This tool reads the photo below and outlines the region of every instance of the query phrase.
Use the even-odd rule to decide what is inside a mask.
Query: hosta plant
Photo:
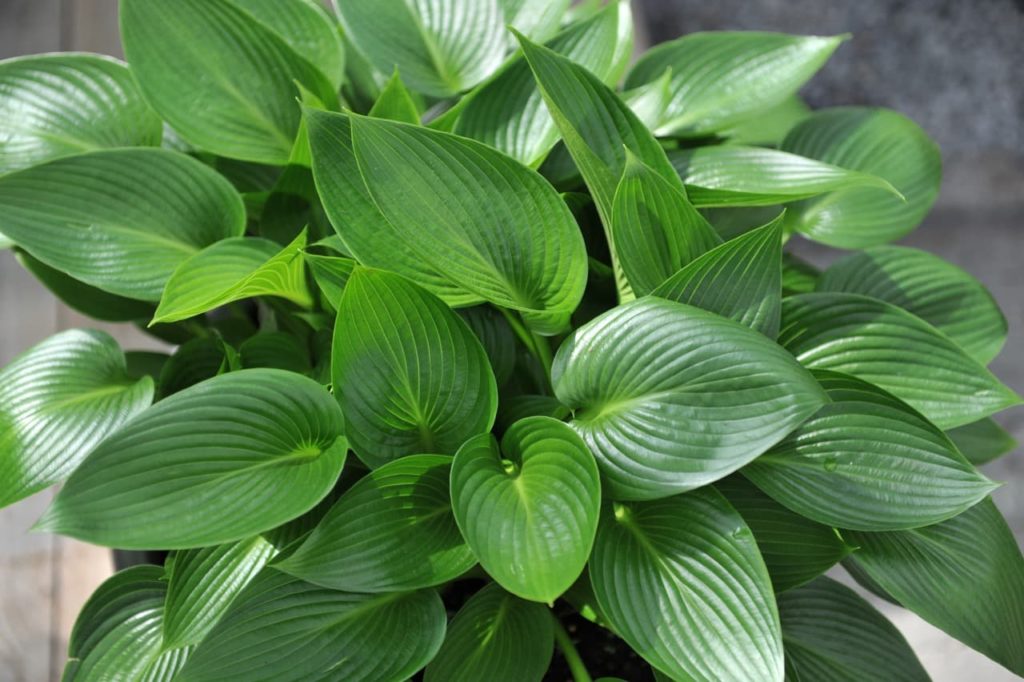
[[[68,305],[102,321],[132,322],[176,349],[168,353],[123,351],[105,331],[67,330],[28,350],[0,373],[0,503],[11,504],[55,483],[63,486],[36,527],[114,549],[166,551],[166,559],[116,572],[86,603],[71,634],[65,680],[514,681],[611,679],[740,682],[928,679],[905,640],[863,595],[823,574],[839,563],[866,589],[918,615],[1009,669],[1024,674],[1024,559],[989,495],[996,485],[975,468],[1014,447],[992,415],[1021,401],[986,368],[1006,339],[1006,321],[989,293],[969,274],[923,251],[889,244],[917,227],[935,200],[940,180],[939,150],[917,125],[894,111],[854,106],[810,111],[795,94],[846,38],[757,33],[698,33],[655,47],[635,61],[629,5],[561,0],[341,0],[332,11],[306,0],[120,0],[121,35],[127,63],[89,53],[37,55],[0,62],[0,234],[24,267]],[[850,251],[823,272],[787,253],[802,238]]]

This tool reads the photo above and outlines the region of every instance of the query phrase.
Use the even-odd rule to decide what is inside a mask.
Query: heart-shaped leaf
[[[941,177],[941,160],[938,148],[922,129],[905,117],[891,110],[854,107],[839,107],[817,111],[796,125],[781,143],[782,150],[852,170],[871,174],[887,181],[901,194],[902,198],[886,190],[870,187],[850,188],[793,205],[788,213],[790,227],[813,240],[841,248],[863,248],[895,240],[912,231],[928,212],[938,193]]]
[[[607,484],[606,491],[612,499],[650,499],[696,488],[725,476],[765,451],[820,408],[827,398],[813,377],[780,348],[760,334],[737,323],[693,307],[653,297],[647,297],[613,309],[578,329],[558,350],[552,369],[553,388],[560,401],[575,411],[573,424],[597,459]]]
[[[147,376],[137,379],[128,376],[123,352],[108,334],[98,331],[69,330],[51,337],[22,354],[0,372],[0,508],[12,503],[67,477],[100,442],[149,405],[153,396],[153,380]]]
[[[568,425],[547,417],[529,417],[512,425],[503,436],[500,450],[493,436],[486,434],[471,439],[457,452],[451,471],[452,504],[460,529],[482,566],[505,589],[525,599],[550,603],[570,587],[581,574],[589,556],[597,526],[600,501],[600,481],[597,466],[582,440]]]
[[[254,369],[228,373],[197,384],[157,403],[105,440],[77,468],[37,526],[97,544],[128,549],[197,547],[236,541],[280,525],[313,507],[333,486],[341,470],[347,449],[341,412],[330,394],[313,380],[282,370]]]
[[[104,56],[78,53],[33,55],[0,61],[0,174],[41,163],[51,159],[97,149],[136,146],[155,146],[160,144],[162,129],[160,120],[139,94],[128,68],[117,60]]]
[[[916,316],[881,300],[847,293],[812,293],[793,296],[783,299],[782,320],[779,342],[795,355],[801,363],[810,368],[832,370],[857,377],[882,388],[909,404],[943,430],[975,421],[1021,402],[1020,398],[946,336]]]
[[[350,277],[341,300],[334,338],[332,375],[335,394],[347,419],[347,433],[355,453],[372,468],[407,454],[429,452],[452,454],[470,437],[491,430],[497,407],[497,388],[485,351],[464,321],[438,299],[402,277],[388,272],[359,268]]]
[[[878,533],[848,532],[848,540],[860,548],[849,559],[898,602],[927,621],[1020,675],[1024,675],[1024,559],[1011,531],[990,498],[974,506],[962,514],[942,523],[912,530]]]
[[[722,496],[708,487],[657,501],[609,505],[603,511],[589,571],[598,603],[616,632],[649,663],[677,679],[712,682],[724,679],[782,681],[783,659],[779,622],[769,577],[750,529]]]
[[[946,434],[953,442],[967,460],[976,465],[982,465],[1014,450],[1018,444],[1015,438],[990,417],[949,430]]]
[[[403,682],[426,664],[437,653],[445,634],[445,609],[435,590],[378,594],[356,594],[322,588],[267,567],[232,603],[227,612],[194,652],[174,682],[220,682],[226,679],[285,682],[306,682],[310,680],[340,680],[364,682]]]
[[[240,197],[223,177],[197,161],[179,153],[156,149],[121,149],[97,151],[63,158],[0,176],[0,230],[34,257],[82,282],[121,296],[157,302],[167,280],[178,265],[203,248],[219,240],[240,235],[244,229],[245,213]]]
[[[787,668],[791,669],[794,680],[828,680],[838,682],[859,682],[865,680],[884,680],[896,682],[927,682],[931,679],[902,635],[884,616],[852,590],[833,580],[823,576],[807,585],[779,596],[778,605],[784,639]]]
[[[465,544],[452,513],[452,502],[447,488],[452,458],[439,455],[412,455],[388,463],[363,478],[346,491],[304,542],[288,558],[276,565],[279,569],[318,585],[357,592],[390,592],[438,585],[460,576],[476,563],[473,553]]]
[[[690,34],[652,48],[636,63],[626,79],[626,87],[630,88],[655,80],[671,68],[673,97],[659,133],[676,133],[691,136],[717,132],[781,103],[791,96],[820,69],[843,40],[844,36],[826,37],[789,35],[776,33],[716,31]]]
[[[878,246],[844,258],[828,268],[818,281],[816,287],[817,291],[854,293],[880,299],[911,312],[946,334],[979,362],[986,364],[997,356],[1006,339],[1007,323],[995,300],[985,287],[967,272],[929,253],[908,247],[894,246]]]
[[[443,643],[435,658],[427,666],[424,677],[427,682],[540,682],[548,668],[553,652],[553,639],[552,616],[545,606],[519,599],[492,582],[469,599],[452,619]]]
[[[829,395],[830,402],[769,451],[743,468],[742,473],[770,496],[797,513],[824,524],[860,530],[892,530],[913,528],[937,523],[958,514],[987,496],[997,486],[975,470],[944,434],[913,409],[890,394],[864,381],[832,372],[815,371],[815,376]]]

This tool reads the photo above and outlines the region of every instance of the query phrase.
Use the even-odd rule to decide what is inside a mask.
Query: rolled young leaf
[[[611,499],[652,499],[696,488],[723,477],[760,455],[822,406],[827,398],[812,376],[774,343],[747,327],[700,309],[654,297],[646,297],[610,310],[582,327],[559,348],[551,370],[556,397],[575,412],[572,424],[597,459]]]
[[[469,599],[456,614],[449,625],[445,639],[437,655],[427,666],[424,677],[425,682],[540,682],[548,668],[553,652],[552,614],[542,605],[522,600],[503,590],[499,585],[492,583],[483,588]]]
[[[388,463],[362,478],[343,494],[308,537],[291,555],[276,565],[278,569],[318,585],[355,592],[390,592],[434,586],[455,579],[476,564],[476,560],[464,541],[453,516],[448,486],[452,458],[439,455],[412,455]]]
[[[199,547],[236,541],[273,528],[307,511],[329,492],[341,471],[347,449],[341,412],[330,394],[316,382],[288,371],[250,368],[206,380],[157,403],[102,442],[75,471],[36,527],[98,544],[128,549]]]
[[[957,450],[947,436],[902,401],[873,385],[843,374],[817,370],[813,374],[829,395],[830,402],[773,448],[743,468],[741,473],[774,499],[797,513],[824,524],[852,529],[881,531],[913,528],[937,523],[959,514],[988,495],[997,486],[979,473]]]
[[[990,417],[949,430],[946,433],[966,459],[976,465],[982,465],[1014,450],[1018,444],[1015,438]]]
[[[219,240],[242,235],[246,215],[239,195],[223,177],[201,163],[182,154],[159,149],[118,149],[96,151],[58,159],[0,177],[0,231],[40,261],[81,281],[114,294],[147,301],[158,301],[167,279],[178,265],[201,249]]]
[[[360,267],[350,277],[341,301],[334,334],[332,373],[334,392],[346,418],[346,431],[354,452],[373,468],[407,454],[426,453],[453,454],[467,438],[491,430],[497,407],[497,389],[487,356],[476,337],[460,317],[432,295],[399,275]]]
[[[587,562],[597,527],[601,490],[598,468],[582,440],[567,424],[547,417],[529,417],[513,424],[502,437],[501,448],[489,433],[468,440],[457,453],[451,471],[452,505],[460,530],[484,569],[505,589],[525,599],[551,603],[576,581]]]
[[[832,370],[857,377],[878,386],[911,405],[941,429],[947,429],[974,421],[1021,402],[1020,398],[946,336],[916,316],[881,300],[847,293],[813,293],[792,296],[783,300],[782,321],[779,341],[808,368]]]
[[[151,377],[133,378],[127,374],[124,355],[113,338],[101,331],[69,330],[51,337],[22,354],[0,372],[0,508],[12,503],[67,477],[103,439],[151,404],[154,388]]]
[[[598,603],[615,630],[643,659],[677,679],[712,682],[724,679],[776,681],[783,680],[783,655],[778,616],[769,578],[750,529],[721,495],[708,487],[661,500],[628,504],[607,505],[603,511],[589,571]]]
[[[65,53],[27,56],[0,61],[0,174],[80,152],[106,148],[159,145],[162,134],[161,121],[142,98],[126,65],[110,57],[81,53]]]

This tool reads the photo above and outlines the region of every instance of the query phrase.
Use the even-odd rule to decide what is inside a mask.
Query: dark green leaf
[[[475,307],[459,309],[459,314],[478,338],[488,357],[499,388],[507,381],[514,371],[517,351],[516,338],[506,319],[491,306],[476,306]]]
[[[783,294],[787,296],[800,293],[809,293],[815,290],[821,271],[813,265],[790,253],[784,251],[782,262],[782,280]]]
[[[957,427],[947,431],[947,435],[966,458],[975,465],[982,465],[1014,450],[1018,444],[1015,438],[993,420],[989,418],[984,419]]]
[[[557,398],[545,395],[525,394],[501,398],[498,420],[499,426],[503,429],[507,429],[518,420],[534,416],[546,416],[562,421],[571,416],[571,410],[559,402]]]
[[[180,346],[163,366],[157,382],[161,399],[178,392],[205,380],[231,370],[236,351],[219,338],[205,337],[190,340]]]
[[[295,335],[284,332],[261,332],[244,341],[239,348],[239,361],[242,368],[255,368],[264,367],[282,369],[301,374],[307,374],[312,370],[310,355],[304,344]]]

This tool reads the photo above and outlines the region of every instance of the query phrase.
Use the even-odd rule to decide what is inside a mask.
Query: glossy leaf
[[[991,500],[986,500],[954,518],[939,524],[913,530],[878,533],[849,532],[849,540],[860,548],[850,559],[885,591],[927,621],[1020,675],[1024,674],[1024,560],[1012,533]]]
[[[697,135],[719,131],[780,104],[795,93],[827,60],[843,40],[843,36],[828,37],[787,35],[776,33],[716,31],[690,34],[652,48],[637,63],[626,78],[626,87],[630,88],[655,80],[671,67],[673,97],[666,115],[666,121],[658,132]]]
[[[101,331],[68,330],[51,337],[22,354],[0,372],[0,507],[8,505],[67,477],[100,442],[149,405],[153,396],[153,381],[148,376],[137,379],[128,376],[124,355],[113,338]]]
[[[372,117],[414,124],[420,124],[420,112],[411,95],[403,83],[397,69],[382,90],[380,95],[370,110],[368,115]]]
[[[984,419],[951,429],[945,433],[953,442],[966,459],[976,465],[982,465],[1014,450],[1018,444],[1014,437],[992,419]]]
[[[985,287],[968,273],[932,254],[912,248],[899,246],[878,246],[845,258],[828,268],[815,286],[818,291],[855,293],[880,299],[913,313],[947,335],[979,362],[986,364],[997,356],[1007,337],[1007,322],[995,300]]]
[[[435,297],[398,275],[369,269],[357,269],[349,280],[342,298],[334,336],[332,376],[335,394],[345,415],[347,435],[357,456],[374,468],[403,455],[427,452],[453,454],[468,437],[488,431],[493,423],[497,405],[496,385],[486,354],[467,324]]]
[[[742,469],[742,473],[773,498],[797,513],[824,524],[860,530],[889,530],[913,528],[937,523],[956,515],[983,499],[996,487],[963,458],[946,435],[899,399],[869,383],[837,373],[817,371],[815,376],[828,394],[831,401],[773,448]]]
[[[717,134],[728,138],[730,143],[777,147],[792,128],[810,114],[811,110],[799,96],[793,95],[779,104],[758,112],[753,118],[746,118],[722,131]]]
[[[436,653],[445,634],[445,609],[434,590],[384,594],[354,594],[322,588],[267,568],[233,601],[227,612],[192,655],[174,682],[220,682],[226,679],[242,679],[254,682],[304,682],[314,679],[332,679],[359,682],[401,682],[423,667]]]
[[[484,569],[505,589],[525,599],[550,603],[570,587],[581,574],[589,556],[597,526],[601,488],[597,466],[583,441],[568,425],[547,417],[529,417],[512,425],[502,438],[500,450],[493,436],[486,434],[470,439],[456,454],[451,473],[452,504],[459,527]]]
[[[540,682],[548,668],[553,652],[553,640],[552,616],[545,606],[519,599],[492,582],[470,598],[456,614],[452,620],[441,648],[425,670],[424,682]]]
[[[571,0],[498,0],[504,15],[504,25],[512,27],[536,41],[543,41],[556,33],[571,4]]]
[[[781,149],[851,170],[871,174],[889,182],[905,199],[882,189],[866,187],[846,189],[791,206],[788,216],[791,228],[818,242],[842,248],[863,248],[895,240],[912,231],[928,212],[938,193],[941,177],[941,160],[937,146],[920,127],[900,114],[890,110],[853,107],[839,107],[816,112],[795,126],[782,142]]]
[[[97,544],[128,549],[197,547],[232,542],[278,526],[314,506],[331,489],[343,465],[347,448],[340,409],[324,388],[312,380],[282,370],[256,369],[234,372],[210,379],[162,400],[102,442],[75,471],[37,526]]]
[[[344,288],[356,265],[355,261],[349,258],[302,253],[316,283],[332,309],[336,310],[340,303]]]
[[[607,494],[614,499],[650,499],[700,487],[729,474],[771,447],[821,406],[827,399],[811,375],[771,341],[742,325],[696,308],[649,296],[615,308],[583,326],[559,348],[551,371],[556,397],[575,412],[572,424],[597,459],[605,479]]]
[[[671,98],[671,70],[666,70],[662,77],[651,82],[626,91],[621,94],[622,99],[645,126],[652,130],[657,128],[663,119]]]
[[[841,293],[814,293],[792,296],[783,300],[782,327],[778,341],[794,354],[801,363],[810,368],[832,370],[851,375],[877,385],[909,404],[942,429],[963,425],[1019,403],[1020,398],[946,336],[918,317],[883,301],[858,295]]]
[[[128,68],[117,60],[104,56],[81,53],[30,55],[0,61],[0,174],[80,152],[107,148],[160,145],[162,124],[139,94]]]
[[[778,681],[783,679],[783,658],[778,616],[768,575],[749,527],[720,494],[708,488],[660,500],[608,507],[603,511],[589,571],[598,603],[616,631],[645,660],[675,678],[710,682],[724,679]]]
[[[454,517],[448,487],[451,457],[436,455],[413,455],[390,462],[370,473],[346,491],[304,542],[285,560],[277,565],[279,569],[318,585],[355,592],[390,592],[434,586],[456,578],[475,565],[476,559],[464,542]]]
[[[882,614],[852,590],[826,577],[821,577],[808,585],[779,596],[778,602],[787,664],[794,672],[793,680],[828,680],[836,682],[860,682],[864,680],[890,680],[894,682],[927,682],[931,679],[902,635]]]

